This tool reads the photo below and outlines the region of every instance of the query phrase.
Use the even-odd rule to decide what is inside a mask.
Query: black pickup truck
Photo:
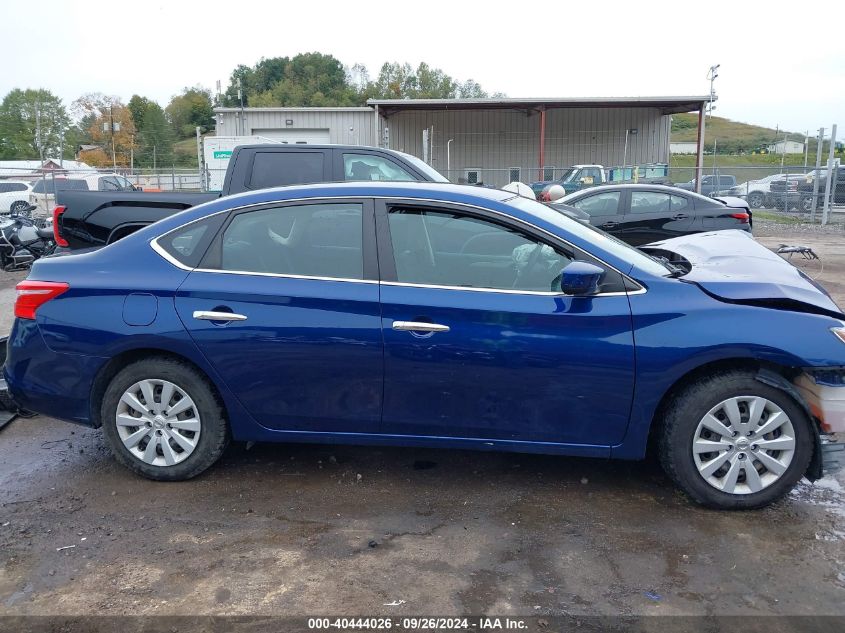
[[[416,157],[396,151],[359,146],[266,144],[238,146],[234,151],[229,163],[221,193],[191,193],[97,192],[68,190],[57,192],[57,204],[54,214],[54,230],[58,245],[66,251],[102,246],[113,242],[147,225],[186,209],[217,198],[247,191],[280,186],[322,182],[378,180],[448,182],[445,177]]]

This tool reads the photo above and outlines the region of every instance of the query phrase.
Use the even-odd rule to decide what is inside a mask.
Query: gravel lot
[[[814,485],[805,482],[784,502],[759,512],[721,513],[698,509],[675,491],[653,462],[629,463],[523,455],[430,450],[286,445],[234,445],[218,465],[191,482],[166,484],[143,481],[112,461],[99,432],[37,417],[15,421],[0,433],[0,614],[163,614],[384,615],[487,613],[506,615],[653,614],[751,614],[845,615],[845,476],[829,477]],[[821,262],[797,262],[845,304],[845,240],[841,232],[812,232],[760,226],[763,244],[802,243],[817,249]],[[14,283],[24,275],[0,273],[0,329],[8,330]]]

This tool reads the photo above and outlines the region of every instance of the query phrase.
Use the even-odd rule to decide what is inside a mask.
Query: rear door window
[[[639,191],[631,191],[631,198],[630,213],[635,214],[660,213],[668,213],[671,208],[671,195],[661,192]]]
[[[256,152],[254,159],[253,166],[248,185],[250,189],[259,189],[290,185],[324,182],[326,161],[324,152],[316,151],[312,152],[300,151],[277,151],[273,152]]]
[[[359,203],[319,203],[267,208],[238,214],[225,229],[222,238],[220,265],[221,270],[313,277],[324,277],[342,279],[363,279],[363,205]]]

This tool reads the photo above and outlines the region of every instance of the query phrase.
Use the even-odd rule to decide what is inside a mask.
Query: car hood
[[[842,319],[845,315],[822,287],[797,268],[753,239],[748,232],[736,230],[725,230],[679,237],[646,245],[640,248],[651,254],[665,257],[671,254],[679,255],[692,266],[680,279],[696,284],[709,294],[724,301],[798,311],[819,313]]]

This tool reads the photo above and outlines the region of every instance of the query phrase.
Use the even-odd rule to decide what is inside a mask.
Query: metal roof
[[[565,98],[531,98],[525,99],[513,98],[455,99],[371,99],[366,102],[371,106],[378,106],[381,112],[386,116],[402,111],[417,110],[489,110],[504,109],[534,111],[557,108],[616,108],[651,107],[660,109],[662,114],[669,114],[696,111],[711,99],[709,95],[696,96],[617,97]]]

